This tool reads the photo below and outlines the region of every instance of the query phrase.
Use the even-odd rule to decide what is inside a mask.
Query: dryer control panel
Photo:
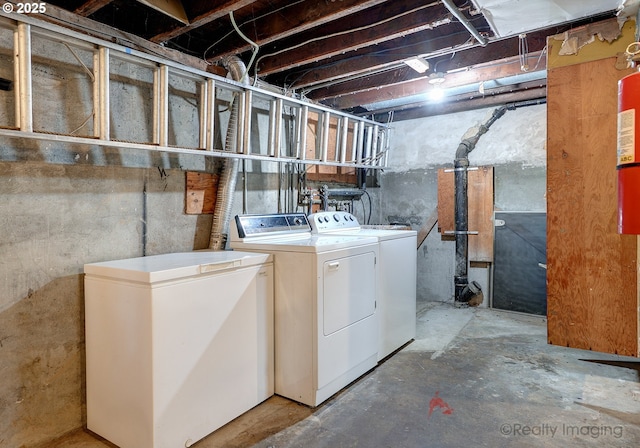
[[[324,212],[320,212],[309,215],[309,220],[313,233],[320,233],[348,229],[359,229],[360,225],[356,217],[350,213],[341,211],[328,211]]]

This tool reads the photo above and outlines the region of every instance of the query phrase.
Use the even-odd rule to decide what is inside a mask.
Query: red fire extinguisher
[[[618,122],[617,163],[618,185],[618,234],[640,234],[640,72],[626,76],[618,82]]]

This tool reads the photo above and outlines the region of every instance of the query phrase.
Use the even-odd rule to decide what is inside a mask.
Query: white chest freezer
[[[87,374],[87,424],[89,429],[123,448],[164,448],[187,447],[274,394],[273,279],[272,255],[224,251],[204,251],[144,257],[85,265],[86,370]]]

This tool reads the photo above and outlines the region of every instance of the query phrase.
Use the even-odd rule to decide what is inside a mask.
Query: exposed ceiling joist
[[[51,4],[47,4],[47,8],[46,13],[37,15],[37,17],[48,22],[64,27],[101,39],[116,43],[121,45],[168,59],[172,60],[190,67],[196,68],[200,70],[207,71],[208,67],[206,61],[196,58],[192,56],[176,50],[158,45],[131,33],[124,32],[99,22],[78,15]]]
[[[407,11],[407,2],[394,2],[392,5],[374,8],[370,15],[357,16],[348,21],[342,20],[324,28],[323,34],[319,36],[312,32],[307,32],[296,36],[297,45],[290,41],[284,43],[284,48],[271,53],[272,56],[261,56],[261,62],[258,67],[259,74],[264,76],[327,59],[336,56],[345,54],[363,48],[374,46],[427,30],[431,30],[450,23],[452,19],[449,13],[433,8],[433,3],[422,5]],[[371,15],[380,18],[374,22],[370,20]]]
[[[449,55],[430,59],[433,71],[445,73],[451,71],[483,64],[487,61],[502,61],[508,58],[519,57],[520,38],[505,39],[492,43],[492,47],[475,47],[471,49],[464,49],[453,52]],[[394,80],[385,84],[390,84],[425,78],[425,75],[410,70],[396,62],[396,67],[393,73],[388,72],[369,76],[320,88],[307,93],[307,97],[319,101],[334,97],[357,93],[359,91],[369,91],[376,90],[385,83],[383,77]],[[546,33],[538,32],[527,36],[528,55],[524,56],[531,61],[532,55],[537,58],[546,45]],[[545,68],[544,61],[535,60],[531,68],[537,70]]]
[[[77,7],[73,12],[79,15],[85,17],[92,14],[106,5],[113,0],[90,0]]]
[[[414,108],[417,96],[432,87],[429,81],[437,71],[443,73],[445,80],[441,87],[456,90],[474,88],[480,83],[498,79],[521,86],[525,84],[518,75],[544,68],[544,55],[538,60],[547,38],[570,28],[615,17],[619,0],[589,0],[585,2],[571,2],[571,8],[558,8],[565,0],[531,0],[525,3],[502,0],[382,0],[222,0],[214,2],[206,0],[181,0],[186,17],[160,10],[158,3],[174,2],[178,5],[178,0],[97,0],[52,0],[47,3],[46,20],[205,70],[215,71],[215,64],[231,54],[241,58],[261,82],[278,86],[291,95],[301,95],[323,104],[350,111],[397,110],[396,118],[410,115],[404,111]],[[483,104],[477,98],[450,94],[445,100],[457,109],[469,104]],[[431,67],[423,74],[412,71],[403,61],[421,56]],[[639,0],[627,0],[625,14],[635,17]],[[507,93],[493,92],[492,98],[506,98]],[[246,40],[254,41],[259,48],[254,55],[254,45]],[[238,29],[231,23],[230,12],[234,17]]]
[[[358,91],[355,87],[346,90],[351,92],[341,96],[325,99],[324,103],[338,109],[350,109],[358,106],[422,94],[434,88],[428,76],[420,78],[379,87],[370,87],[365,90]],[[523,74],[520,57],[511,57],[496,61],[457,72],[444,75],[444,80],[439,87],[444,89],[479,83],[492,80],[506,78]],[[541,59],[541,67],[546,68],[546,59],[540,51],[529,56],[533,59]],[[412,69],[401,69],[407,72]]]
[[[212,8],[211,2],[207,2],[208,6],[203,5],[198,8],[194,8],[194,4],[189,10],[189,23],[183,26],[179,24],[173,24],[167,27],[167,29],[150,38],[151,41],[157,43],[163,43],[188,32],[206,25],[220,18],[227,17],[230,13],[253,3],[253,0],[246,0],[240,1],[228,0],[223,2],[219,2]]]
[[[316,36],[320,28],[325,35],[326,31],[325,25],[357,14],[368,8],[384,3],[385,0],[343,0],[327,2],[316,2],[312,7],[306,2],[294,2],[278,11],[266,11],[264,16],[257,19],[246,11],[239,11],[237,17],[240,30],[261,47],[271,43],[292,37],[309,30],[316,29],[312,34]],[[238,54],[251,50],[251,46],[235,33],[228,36],[214,48],[210,60],[214,62],[230,55]],[[286,44],[279,44],[278,47],[286,47]]]
[[[452,53],[469,48],[473,48],[474,44],[469,42],[468,35],[457,22],[446,25],[430,30],[378,44],[373,53],[368,47],[305,66],[299,71],[289,70],[287,78],[272,77],[287,87],[304,90],[308,87],[313,86],[320,88],[327,84],[331,85],[342,80],[369,73],[376,73],[390,68],[402,66],[402,61],[415,55],[426,56],[430,58]],[[441,46],[443,41],[447,43],[446,47]]]
[[[543,104],[546,100],[546,86],[531,89],[492,95],[481,96],[470,98],[466,96],[462,96],[459,98],[451,98],[445,103],[425,103],[417,107],[393,112],[392,117],[394,121],[398,121],[423,118],[429,116],[449,114],[469,110],[493,107],[504,105],[515,104],[539,100],[538,103]],[[389,117],[389,113],[382,113],[376,116],[377,121],[383,122],[387,121]]]

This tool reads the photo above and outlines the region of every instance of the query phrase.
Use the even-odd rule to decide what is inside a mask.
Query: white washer
[[[229,251],[203,251],[152,256],[85,265],[86,370],[87,378],[87,427],[122,448],[164,448],[187,447],[274,394],[273,303],[273,268],[272,255]]]
[[[274,255],[275,285],[275,393],[313,407],[317,406],[369,370],[376,367],[378,326],[376,308],[376,284],[378,248],[377,239],[342,236],[313,236],[305,214],[236,215],[236,225],[231,227],[231,247],[245,251],[267,252]]]
[[[323,235],[346,235],[370,238],[375,237],[379,242],[378,308],[379,328],[379,336],[378,361],[383,359],[408,342],[414,339],[416,334],[416,287],[417,255],[416,250],[417,232],[412,230],[397,230],[362,228],[355,217],[348,212],[320,212],[308,216],[313,233]]]

